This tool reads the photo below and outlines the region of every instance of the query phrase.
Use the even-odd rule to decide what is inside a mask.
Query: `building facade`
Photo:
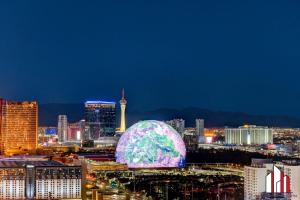
[[[289,161],[284,163],[278,163],[274,164],[271,159],[252,159],[252,163],[251,166],[244,166],[244,200],[255,200],[260,199],[265,200],[273,199],[292,200],[300,200],[300,186],[299,182],[300,176],[300,166],[298,162]]]
[[[197,119],[195,120],[196,128],[196,134],[199,136],[204,136],[204,119]]]
[[[94,140],[99,140],[101,136],[102,137],[107,136],[114,136],[116,127],[116,117],[115,102],[99,101],[89,101],[85,102],[85,122],[89,127],[89,139]]]
[[[33,151],[37,148],[38,132],[38,105],[36,101],[30,102],[16,102],[0,99],[0,154],[12,154],[17,153],[21,151]]]
[[[82,183],[81,171],[81,167],[66,167],[68,166],[60,167],[55,167],[36,167],[35,172],[36,173],[35,178],[35,187],[36,199],[81,199],[81,187]]]
[[[75,122],[77,123],[69,123],[68,126],[68,141],[80,141],[82,137],[81,131],[80,122]]]
[[[198,149],[198,137],[194,134],[196,133],[193,133],[185,131],[183,135],[183,140],[185,144],[187,152],[188,151],[194,151]]]
[[[81,135],[81,140],[86,141],[86,140],[90,140],[90,129],[85,120],[83,119],[82,121],[81,119],[79,123]]]
[[[266,127],[251,125],[244,125],[246,126],[241,126],[237,128],[225,128],[225,142],[226,144],[237,145],[255,145],[268,144],[272,144],[273,142],[273,132],[271,128]]]
[[[70,199],[81,199],[82,171],[81,166],[67,166],[54,161],[27,161],[18,159],[16,160],[0,161],[0,199]]]
[[[244,200],[253,200],[260,199],[261,195],[266,191],[266,178],[268,171],[268,170],[272,170],[273,164],[272,165],[272,160],[266,159],[253,159],[251,165],[252,166],[245,166],[244,169]]]
[[[0,168],[0,199],[25,199],[25,178],[26,170],[23,168],[5,168],[7,169]]]
[[[58,118],[58,128],[57,126],[58,134],[58,141],[62,143],[62,142],[66,142],[68,139],[68,123],[67,116],[65,115],[59,115]]]
[[[179,133],[183,136],[183,134],[185,130],[185,120],[181,119],[175,119],[167,121],[166,122],[167,124],[171,126]]]
[[[300,176],[300,166],[297,164],[285,164],[284,167],[284,173],[288,176],[290,177],[290,184],[291,196],[291,200],[296,200],[300,199],[300,182],[299,184]]]
[[[196,135],[198,138],[198,142],[201,143],[205,143],[204,128],[204,119],[197,119],[195,120],[196,128],[195,126],[196,130]]]

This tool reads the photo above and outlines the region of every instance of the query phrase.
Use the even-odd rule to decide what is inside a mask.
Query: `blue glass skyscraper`
[[[110,136],[114,136],[116,127],[116,104],[115,102],[103,101],[86,101],[85,104],[85,121],[86,123],[89,127],[89,133],[90,131],[89,139],[93,140],[97,140],[101,137]]]

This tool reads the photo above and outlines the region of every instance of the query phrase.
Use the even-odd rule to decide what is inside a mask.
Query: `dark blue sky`
[[[243,111],[251,113],[300,115],[300,2],[295,0],[288,1],[278,0],[263,1],[259,0],[211,1],[97,1],[54,0],[44,1],[7,1],[0,1],[0,96],[10,99],[38,99],[41,103],[58,102],[81,102],[89,98],[97,97],[103,99],[119,99],[121,88],[125,87],[129,106],[136,109],[142,108],[146,110],[159,107],[175,107],[196,106],[218,110]]]

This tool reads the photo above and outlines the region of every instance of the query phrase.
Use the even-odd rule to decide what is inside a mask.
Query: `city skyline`
[[[236,0],[228,2],[201,2],[197,1],[164,3],[159,1],[134,3],[91,2],[85,5],[81,1],[63,2],[0,2],[1,19],[0,24],[3,30],[0,34],[0,85],[1,97],[15,100],[35,99],[42,103],[76,103],[95,98],[112,99],[119,100],[119,90],[124,87],[132,108],[140,109],[149,108],[195,106],[210,109],[229,111],[239,111],[256,114],[278,114],[300,116],[300,107],[298,103],[300,96],[300,89],[297,83],[297,75],[299,71],[299,53],[297,33],[299,26],[296,20],[299,16],[297,2],[285,2],[281,1],[265,2],[258,1],[242,2]]]
[[[0,3],[0,199],[106,200],[110,199],[127,200],[276,200],[300,200],[300,88],[298,83],[300,47],[299,33],[300,5],[299,1],[258,1],[219,0],[213,1],[157,1],[82,1],[78,0],[50,1],[11,1],[5,0]]]

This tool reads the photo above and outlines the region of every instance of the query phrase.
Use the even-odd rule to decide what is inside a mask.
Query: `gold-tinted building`
[[[4,154],[8,155],[11,154],[16,154],[22,152],[32,151],[36,149],[37,145],[37,140],[38,118],[38,105],[36,101],[30,102],[16,102],[0,99],[0,154]]]

